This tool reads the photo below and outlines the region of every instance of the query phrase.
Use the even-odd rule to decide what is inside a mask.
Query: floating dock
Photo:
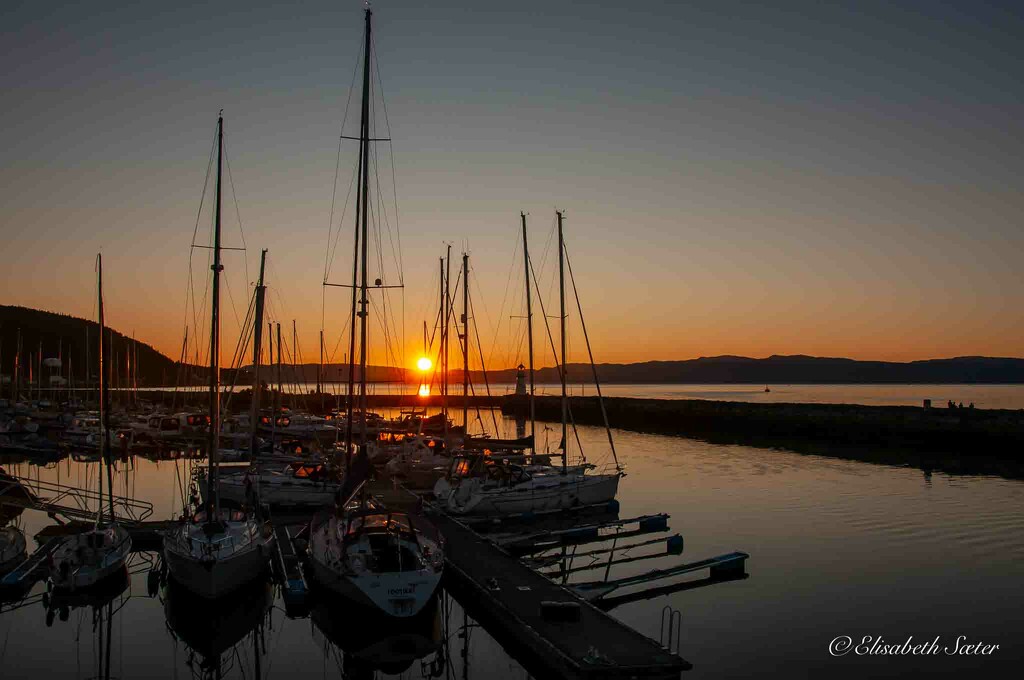
[[[440,512],[431,512],[430,517],[446,539],[446,566],[444,581],[446,589],[465,596],[459,598],[471,616],[483,624],[496,640],[514,651],[531,673],[539,677],[581,678],[678,678],[681,672],[692,667],[690,663],[602,611],[574,593],[542,576],[460,522]]]

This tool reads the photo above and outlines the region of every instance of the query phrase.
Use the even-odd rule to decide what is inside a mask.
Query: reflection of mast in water
[[[323,654],[332,656],[341,675],[346,680],[373,680],[379,671],[388,675],[401,674],[416,661],[420,661],[422,678],[442,678],[446,667],[447,642],[438,599],[443,595],[435,595],[416,616],[398,619],[382,615],[379,611],[342,598],[334,593],[321,590],[315,593],[310,615],[314,631],[323,634]]]
[[[111,679],[112,625],[113,618],[130,598],[126,593],[130,580],[128,570],[126,567],[97,587],[76,592],[55,591],[44,596],[43,601],[47,611],[46,618],[47,627],[53,625],[56,614],[61,622],[69,621],[71,611],[79,609],[90,609],[92,617],[92,629],[96,636],[96,673],[92,678],[107,680]]]
[[[255,676],[260,679],[262,658],[267,652],[263,626],[269,623],[269,612],[273,603],[273,590],[269,584],[261,581],[249,585],[223,598],[208,600],[195,595],[169,578],[162,596],[168,628],[175,640],[183,642],[188,649],[186,664],[195,678],[210,679],[221,678],[230,670],[233,659],[240,658],[239,650],[246,637],[251,635]],[[242,675],[248,675],[244,669]]]

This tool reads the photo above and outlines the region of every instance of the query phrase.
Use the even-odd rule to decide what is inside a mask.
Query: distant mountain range
[[[762,359],[733,356],[702,357],[697,359],[678,361],[657,361],[629,364],[601,364],[596,368],[603,383],[667,383],[688,384],[717,383],[774,384],[928,383],[945,384],[970,383],[1024,383],[1024,359],[971,356],[905,362],[862,361],[842,358],[828,358],[799,355],[775,355]],[[569,364],[567,374],[574,383],[586,380],[591,373],[589,365]],[[537,379],[544,382],[558,382],[557,372],[553,369],[541,369]]]
[[[1024,359],[972,356],[904,362],[864,361],[796,355],[775,355],[761,359],[733,356],[719,356],[677,361],[655,361],[627,364],[598,364],[597,371],[601,382],[621,384],[801,384],[988,383],[1024,383]],[[97,325],[94,321],[22,307],[0,305],[0,374],[11,375],[18,334],[22,340],[22,365],[27,366],[28,353],[36,355],[42,342],[43,357],[64,356],[66,377],[68,356],[77,380],[84,378],[87,333],[91,363],[96,363]],[[178,363],[139,340],[138,345],[139,383],[146,386],[173,385],[180,372]],[[371,365],[366,372],[371,382],[414,382],[420,374],[416,370]],[[317,364],[303,364],[298,366],[284,365],[281,379],[287,384],[316,381]],[[124,372],[124,359],[133,341],[117,331],[112,331],[113,345],[119,371]],[[568,379],[573,383],[592,382],[592,368],[587,364],[568,364]],[[329,383],[347,380],[347,364],[329,364],[324,367],[324,377]],[[492,383],[513,383],[516,377],[516,368],[488,371],[486,379]],[[537,383],[558,383],[558,371],[551,367],[538,369],[534,376]],[[202,384],[204,367],[186,366],[192,384]],[[276,374],[271,366],[263,366],[260,379],[274,383]],[[237,379],[242,383],[251,380],[250,367],[244,367]],[[450,381],[454,384],[462,381],[462,370],[453,370]],[[483,374],[472,370],[471,381],[483,383]],[[234,380],[233,372],[225,370],[224,381]]]

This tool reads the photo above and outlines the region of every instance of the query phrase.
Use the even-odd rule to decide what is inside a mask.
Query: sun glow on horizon
[[[427,357],[421,357],[417,360],[416,365],[419,370],[423,372],[429,371],[433,365],[432,361]]]

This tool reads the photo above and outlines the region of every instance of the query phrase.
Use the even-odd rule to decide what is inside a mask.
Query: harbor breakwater
[[[782,447],[804,453],[824,455],[965,474],[993,474],[1024,479],[1024,410],[987,410],[963,408],[794,403],[760,403],[702,400],[672,400],[607,397],[603,400],[611,427],[641,432],[687,436],[724,444]],[[578,424],[604,425],[598,397],[570,397],[571,420]],[[559,397],[537,397],[535,403],[536,419],[549,422],[561,420],[561,406]],[[510,396],[502,404],[502,413],[516,417],[529,417],[529,402],[525,397]]]

